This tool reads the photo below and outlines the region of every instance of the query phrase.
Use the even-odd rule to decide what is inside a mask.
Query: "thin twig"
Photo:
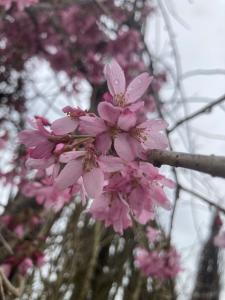
[[[5,300],[5,295],[4,291],[3,282],[1,276],[0,277],[0,291],[1,299],[4,300]]]
[[[8,291],[13,295],[16,297],[19,297],[20,295],[20,293],[18,289],[14,287],[11,283],[7,278],[4,273],[4,272],[0,267],[0,276],[4,285],[7,290]]]
[[[225,215],[225,208],[224,208],[220,206],[215,203],[212,202],[205,197],[196,192],[185,187],[180,185],[180,189],[198,198],[209,205],[216,208],[218,210],[224,213]]]
[[[83,285],[81,293],[79,300],[83,300],[87,297],[89,290],[89,289],[94,272],[96,265],[99,252],[100,248],[101,230],[101,225],[98,221],[95,225],[95,228],[93,246],[92,255],[90,260],[88,264],[88,268],[85,276]]]
[[[194,70],[188,71],[184,73],[183,73],[181,78],[182,80],[193,77],[194,76],[201,76],[218,75],[216,76],[221,75],[225,75],[225,70],[223,69],[206,69],[204,70],[200,69],[196,69],[198,70]]]
[[[14,254],[12,249],[8,242],[7,242],[1,233],[0,234],[0,240],[3,245],[7,250],[9,253],[9,254],[13,255]]]
[[[170,132],[174,131],[177,127],[186,122],[191,120],[204,113],[210,112],[215,106],[221,103],[225,100],[225,95],[222,96],[213,102],[207,105],[195,112],[177,122],[169,131]]]

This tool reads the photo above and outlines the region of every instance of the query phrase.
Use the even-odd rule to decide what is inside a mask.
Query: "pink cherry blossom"
[[[51,128],[54,134],[59,135],[64,135],[72,132],[76,130],[79,124],[79,117],[84,116],[85,114],[85,112],[78,108],[73,108],[69,106],[68,106],[63,109],[63,111],[68,115],[65,117],[63,117],[54,121],[51,126]]]
[[[68,116],[55,120],[51,125],[44,118],[36,117],[35,129],[21,133],[20,139],[28,148],[28,157],[26,166],[37,170],[36,180],[22,186],[23,193],[30,197],[35,197],[38,204],[51,209],[59,210],[71,200],[73,195],[80,193],[82,197],[82,202],[85,206],[87,196],[93,199],[89,210],[93,217],[104,222],[106,226],[112,226],[116,232],[122,234],[124,230],[132,225],[132,218],[141,224],[146,224],[155,218],[155,209],[158,205],[168,210],[171,206],[164,190],[165,187],[173,188],[173,183],[160,174],[157,168],[145,161],[147,157],[147,152],[152,149],[163,149],[167,147],[167,141],[163,133],[167,125],[164,120],[148,120],[141,112],[143,105],[142,101],[136,102],[146,90],[151,80],[147,73],[143,73],[131,82],[126,90],[125,76],[119,64],[114,60],[104,69],[111,95],[106,97],[106,101],[100,102],[97,108],[98,115],[83,111],[78,108],[65,107],[63,111]],[[42,148],[42,155],[33,155],[37,148]],[[48,131],[45,127],[50,126],[52,131]],[[115,103],[120,100],[125,102]],[[119,80],[116,84],[114,80]],[[118,95],[122,96],[119,100]]]
[[[137,124],[137,118],[136,113],[127,108],[123,110],[107,102],[103,102],[98,105],[98,110],[100,117],[90,116],[81,117],[80,125],[81,129],[84,133],[96,136],[96,147],[101,153],[106,154],[110,149],[114,140],[114,146],[117,153],[120,157],[126,160],[131,161],[138,157],[144,158],[144,153],[152,149],[166,149],[168,144],[167,139],[162,132],[167,126],[166,122],[162,120],[148,120],[140,124]]]
[[[143,248],[138,247],[136,250],[135,262],[137,267],[138,267],[145,276],[156,277],[156,278],[163,279],[174,278],[178,273],[181,269],[180,264],[180,257],[179,255],[174,248],[170,248],[169,250],[153,251],[149,251]]]
[[[104,174],[98,165],[98,158],[90,148],[88,151],[75,151],[67,152],[61,155],[60,161],[67,164],[65,166],[62,170],[57,178],[56,177],[55,184],[58,189],[63,189],[76,183],[81,176],[83,177],[83,181],[85,189],[87,193],[90,197],[94,198],[100,195],[102,191],[104,183]]]
[[[116,193],[104,192],[100,197],[93,201],[93,202],[89,211],[95,219],[99,220],[104,221],[106,227],[111,226],[113,226],[114,230],[119,233],[122,234],[124,230],[132,225],[132,223],[131,219],[129,215],[129,206],[126,202],[119,198],[117,194]]]
[[[113,103],[117,106],[123,107],[132,103],[138,100],[144,94],[152,80],[152,77],[149,76],[148,73],[143,73],[141,74],[131,81],[126,89],[126,81],[124,73],[122,69],[115,59],[110,63],[105,66],[104,72],[107,82],[110,93],[113,97]]]
[[[25,145],[29,150],[29,154],[31,158],[40,159],[47,159],[51,157],[53,149],[55,148],[55,143],[50,141],[49,138],[51,135],[44,127],[43,122],[41,119],[37,119],[36,122],[36,129],[32,130],[31,129],[25,130],[19,133],[19,138],[21,143]]]

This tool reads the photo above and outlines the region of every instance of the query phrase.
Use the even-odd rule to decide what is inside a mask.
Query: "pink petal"
[[[72,160],[64,167],[57,178],[56,177],[55,184],[56,188],[60,189],[61,190],[65,189],[71,185],[72,185],[77,182],[77,181],[82,174],[83,170],[83,164],[82,160]]]
[[[160,133],[151,133],[149,138],[143,143],[143,148],[148,149],[166,149],[168,146],[168,140],[166,136]]]
[[[129,103],[135,102],[137,100],[144,94],[151,82],[153,78],[154,77],[150,77],[148,73],[142,73],[133,80],[131,82],[128,86],[125,95],[126,102]]]
[[[103,154],[105,154],[110,150],[112,143],[112,139],[108,132],[100,134],[96,137],[96,141],[95,146],[96,146],[96,150]]]
[[[140,168],[145,175],[149,178],[153,179],[157,177],[159,173],[158,169],[151,164],[152,163],[144,162],[140,162]]]
[[[128,109],[126,110],[124,110],[124,111],[120,116],[118,120],[118,127],[123,130],[126,131],[127,131],[133,127],[135,126],[137,119],[136,114],[132,112]]]
[[[169,187],[170,188],[175,188],[176,187],[176,183],[172,180],[166,178],[162,178],[160,181],[160,183],[161,183],[165,186]]]
[[[171,208],[171,204],[165,194],[162,187],[155,185],[153,188],[153,196],[156,203],[162,207],[168,210],[172,209]]]
[[[116,107],[111,104],[112,103],[106,102],[100,102],[98,106],[98,112],[100,117],[104,120],[110,123],[115,124],[116,124],[117,121],[121,111],[121,108]]]
[[[156,131],[156,132],[166,129],[168,127],[168,123],[166,121],[159,119],[161,120],[148,120],[144,122],[137,126],[139,128],[147,128],[152,131]]]
[[[47,121],[48,122],[47,120],[41,117],[36,117],[36,124],[38,129],[41,134],[47,137],[51,134],[50,133],[45,127]]]
[[[86,151],[67,151],[69,152],[64,152],[64,153],[60,155],[60,162],[64,163],[68,163],[69,161],[74,160],[85,155],[86,153]]]
[[[81,132],[86,133],[84,134],[94,135],[94,136],[104,132],[108,129],[103,120],[97,117],[85,116],[84,116],[80,118],[80,128]]]
[[[124,133],[120,134],[118,134],[115,139],[114,144],[115,149],[118,155],[123,159],[127,161],[131,161],[135,159],[136,156],[135,155],[132,147],[130,141],[130,137],[128,134]]]
[[[59,174],[60,168],[60,164],[58,163],[56,163],[53,168],[52,174],[52,178],[55,179]]]
[[[45,169],[53,164],[54,164],[55,160],[54,157],[50,157],[49,159],[38,159],[28,158],[25,164],[25,165],[27,168],[40,169]]]
[[[110,92],[112,96],[114,96],[118,94],[125,94],[126,82],[124,73],[122,69],[115,59],[113,59],[110,64],[108,64],[105,66],[104,73],[107,80],[108,87]]]
[[[70,118],[71,117],[65,117],[58,119],[53,122],[51,128],[54,133],[54,134],[59,135],[64,135],[74,131],[77,127],[78,125],[78,121]]]
[[[83,175],[83,180],[86,192],[87,192],[88,196],[92,198],[96,198],[100,196],[102,192],[104,184],[104,175],[100,168],[93,168],[92,170],[88,172]]]
[[[34,147],[47,140],[47,138],[41,134],[38,130],[23,130],[23,131],[19,133],[19,138],[20,142],[28,147]]]
[[[116,172],[124,168],[124,164],[121,158],[109,155],[105,156],[100,156],[98,161],[101,169],[105,172]]]
[[[138,157],[142,159],[142,160],[146,160],[147,157],[143,148],[142,144],[140,142],[133,138],[130,138],[129,143],[130,141],[130,146],[136,158],[137,157]]]
[[[46,141],[40,144],[30,151],[30,157],[36,159],[47,159],[51,157],[53,149],[54,149],[55,145],[52,143],[48,141]]]
[[[137,217],[139,223],[143,225],[145,225],[149,220],[153,220],[153,218],[154,220],[153,215],[154,217],[153,212],[149,211],[143,209],[139,216],[138,215],[138,219]]]
[[[144,101],[139,101],[135,103],[133,103],[130,105],[129,106],[129,110],[132,112],[136,112],[142,109],[142,107],[143,109],[145,104]]]

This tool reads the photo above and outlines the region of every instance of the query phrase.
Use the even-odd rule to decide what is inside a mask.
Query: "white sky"
[[[164,0],[164,6],[172,4],[175,12],[184,22],[187,26],[182,26],[169,14],[173,30],[175,34],[174,37],[180,57],[182,73],[194,70],[204,70],[225,69],[225,0],[195,0],[191,1],[185,0],[174,1],[170,0]],[[182,275],[180,282],[181,292],[179,300],[187,300],[191,285],[196,265],[196,259],[199,252],[199,246],[206,238],[210,221],[210,214],[208,209],[199,200],[191,199],[189,195],[182,193],[179,202],[175,219],[173,239],[178,248],[182,253],[183,262],[185,270]],[[198,153],[224,155],[225,145],[225,112],[220,108],[216,108],[213,113],[204,115],[189,123],[189,129],[191,144],[189,148],[184,146],[178,133],[175,133],[172,138],[177,151],[192,151]],[[203,97],[215,99],[225,94],[225,75],[209,75],[207,76],[197,76],[183,80],[183,85],[185,93],[185,97]],[[224,181],[195,173],[184,172],[182,180],[187,185],[194,187],[195,190],[205,194],[212,201],[214,201],[225,207],[225,197]],[[155,31],[155,28],[160,28],[160,33],[157,29],[157,41],[154,45],[153,41],[149,40],[149,44],[152,49],[158,49],[156,54],[162,55],[165,44],[168,40],[161,17],[149,24],[150,30]],[[205,103],[193,102],[187,106],[188,113],[196,110],[203,106],[208,102],[213,100],[207,99]],[[178,120],[184,116],[184,111],[181,109],[173,113],[172,117]],[[185,126],[181,126],[179,130],[181,136],[187,137],[187,132]],[[161,219],[165,224],[167,219],[165,213]],[[222,293],[220,300],[225,299],[225,292]],[[165,97],[170,94],[167,88],[165,91]],[[173,124],[172,118],[168,118],[169,124]]]

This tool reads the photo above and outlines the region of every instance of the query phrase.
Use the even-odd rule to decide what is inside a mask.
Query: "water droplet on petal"
[[[118,82],[120,81],[116,80],[113,82],[117,85],[120,83]]]

